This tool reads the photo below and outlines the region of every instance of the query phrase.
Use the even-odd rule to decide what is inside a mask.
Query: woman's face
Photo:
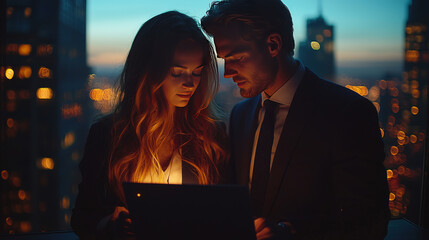
[[[184,40],[178,44],[174,54],[173,63],[167,76],[163,82],[162,89],[169,106],[173,110],[177,107],[185,107],[189,103],[190,99],[199,85],[201,78],[201,74],[203,67],[203,51],[201,45],[190,39],[188,40]]]

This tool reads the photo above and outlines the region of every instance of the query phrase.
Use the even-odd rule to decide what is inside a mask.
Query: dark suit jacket
[[[97,225],[101,219],[113,213],[116,206],[125,206],[125,204],[111,191],[107,185],[108,181],[108,172],[107,166],[112,143],[111,131],[113,122],[112,117],[109,116],[102,119],[91,127],[88,135],[83,157],[79,166],[82,176],[82,181],[79,185],[79,191],[74,208],[72,212],[71,225],[78,236],[82,239],[95,239]],[[185,184],[197,184],[198,180],[191,166],[185,162],[182,162],[182,182]],[[226,137],[224,124],[222,122],[219,126],[217,140],[222,141],[222,145],[226,145]]]
[[[297,233],[297,238],[306,239],[383,239],[387,229],[387,224],[390,214],[388,207],[388,191],[386,173],[383,162],[385,156],[383,143],[380,134],[377,111],[370,101],[343,87],[321,79],[306,68],[304,76],[295,94],[279,140],[272,167],[264,206],[262,210],[263,216],[274,222],[285,221],[291,222]],[[232,111],[230,121],[231,161],[234,181],[239,184],[247,185],[249,181],[249,169],[254,136],[257,125],[257,120],[261,97],[259,95],[236,105]]]

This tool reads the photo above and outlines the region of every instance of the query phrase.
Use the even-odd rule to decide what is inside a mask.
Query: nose
[[[235,76],[236,74],[237,76],[237,71],[232,68],[230,63],[229,63],[226,61],[225,60],[224,67],[224,77],[227,78],[231,78]]]
[[[192,74],[188,75],[186,73],[183,79],[182,84],[182,85],[187,88],[193,88],[195,85],[195,83],[192,77]]]

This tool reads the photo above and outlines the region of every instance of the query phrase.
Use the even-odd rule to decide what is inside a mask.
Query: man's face
[[[250,41],[243,39],[236,27],[230,27],[219,32],[218,34],[214,34],[214,41],[216,46],[216,50],[219,57],[225,60],[224,78],[232,78],[240,89],[240,93],[242,97],[249,98],[256,96],[269,87],[274,81],[277,67],[276,60],[269,54],[268,47],[265,41]]]

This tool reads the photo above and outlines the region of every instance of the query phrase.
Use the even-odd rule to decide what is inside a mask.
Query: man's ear
[[[282,48],[282,39],[279,33],[272,33],[267,37],[266,41],[268,48],[268,50],[271,56],[274,57],[278,56]]]

